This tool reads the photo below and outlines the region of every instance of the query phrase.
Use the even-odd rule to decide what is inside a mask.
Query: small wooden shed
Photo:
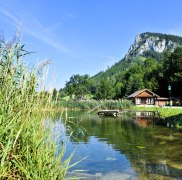
[[[165,97],[158,97],[156,100],[155,105],[162,106],[160,107],[165,106],[169,106],[170,104],[170,99]]]

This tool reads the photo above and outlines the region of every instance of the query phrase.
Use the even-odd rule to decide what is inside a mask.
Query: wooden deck
[[[119,114],[119,110],[100,110],[98,113],[98,115],[103,116],[118,116]]]
[[[142,111],[126,110],[121,110],[123,111],[115,110],[101,110],[96,113],[100,116],[116,116],[116,117],[124,113],[131,112],[137,113],[136,114],[136,116],[139,117],[152,117],[150,116],[155,117],[159,117],[159,115],[157,111]]]

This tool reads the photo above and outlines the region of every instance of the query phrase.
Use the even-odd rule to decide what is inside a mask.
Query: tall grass
[[[51,95],[45,95],[37,92],[38,82],[41,71],[44,67],[45,63],[35,68],[30,68],[24,64],[24,56],[28,54],[24,49],[20,42],[16,42],[9,44],[0,41],[0,179],[53,179],[64,179],[66,172],[69,167],[69,159],[62,163],[62,158],[64,154],[65,148],[62,144],[62,150],[60,154],[56,156],[57,148],[48,130],[45,125],[43,114],[40,114],[40,109],[45,108],[50,106],[50,99]]]
[[[72,109],[90,110],[95,109],[93,110],[104,109],[119,109],[117,110],[129,109],[133,106],[132,102],[128,100],[102,100],[98,101],[94,100],[89,100],[87,101],[58,101],[55,105],[55,107],[66,107]]]

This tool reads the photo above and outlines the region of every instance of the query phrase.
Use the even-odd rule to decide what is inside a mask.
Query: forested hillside
[[[104,72],[101,72],[90,78],[89,75],[73,75],[70,79],[66,84],[65,88],[60,90],[60,96],[62,97],[68,95],[76,95],[76,97],[81,98],[88,96],[97,99],[117,99],[125,97],[137,90],[147,88],[152,91],[162,96],[169,96],[167,88],[169,84],[172,86],[172,96],[181,98],[182,94],[182,46],[182,37],[157,33],[144,33],[137,36],[134,42],[131,46],[128,52],[124,58],[110,68]]]

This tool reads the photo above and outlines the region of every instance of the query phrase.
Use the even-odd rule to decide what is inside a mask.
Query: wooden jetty
[[[119,116],[119,110],[100,110],[97,114],[101,116]]]
[[[138,117],[159,117],[159,115],[157,111],[139,111],[123,110],[122,111],[116,110],[99,110],[97,114],[101,116],[116,116],[116,117],[122,114],[123,113],[129,112],[136,113],[135,116]]]

